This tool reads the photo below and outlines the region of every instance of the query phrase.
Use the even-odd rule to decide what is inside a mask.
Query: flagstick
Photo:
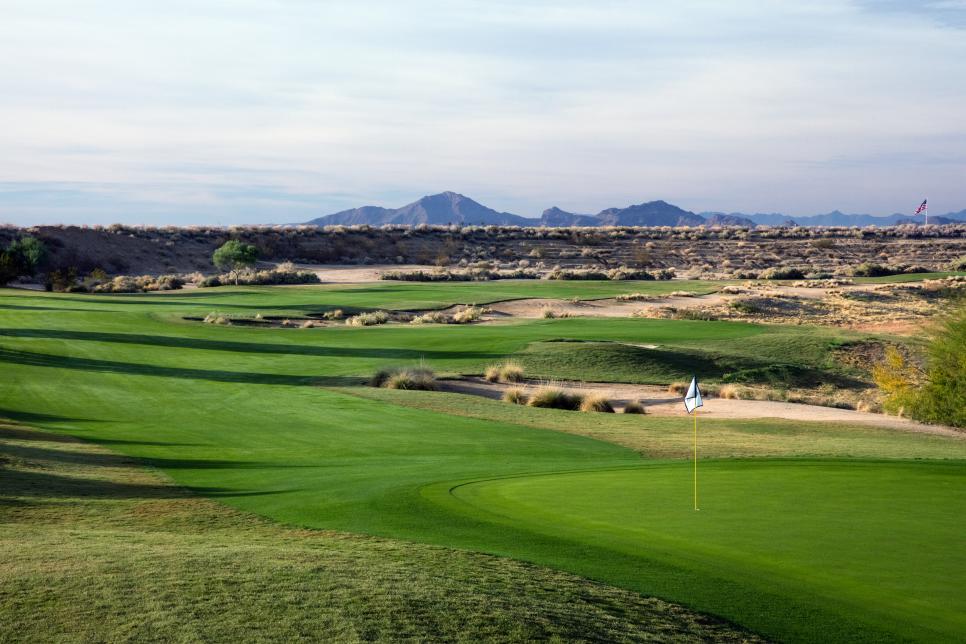
[[[697,470],[697,423],[698,411],[696,407],[694,410],[694,433],[693,444],[694,492],[694,509],[695,511],[699,510],[698,505],[698,493]]]

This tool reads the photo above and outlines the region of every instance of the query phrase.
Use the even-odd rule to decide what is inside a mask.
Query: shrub
[[[762,273],[760,277],[762,279],[777,280],[793,280],[804,279],[805,273],[801,269],[793,267],[774,267]]]
[[[671,394],[677,394],[682,396],[686,394],[690,385],[690,382],[677,381],[671,383],[668,387],[667,391]]]
[[[524,390],[519,388],[510,388],[505,391],[502,396],[502,400],[509,403],[521,405],[527,404],[528,399]]]
[[[322,314],[323,318],[329,320],[340,320],[345,318],[344,313],[342,309],[335,309],[333,310],[327,311]]]
[[[484,373],[485,379],[491,382],[503,382],[510,383],[523,381],[524,377],[524,371],[522,366],[514,362],[507,362],[488,366]]]
[[[452,321],[457,324],[465,324],[471,322],[477,321],[482,317],[483,309],[475,306],[469,306],[458,311],[453,314]]]
[[[625,406],[623,410],[623,414],[646,414],[646,410],[644,406],[638,401],[629,401]]]
[[[736,312],[747,315],[753,315],[762,313],[763,309],[753,300],[749,299],[736,299],[729,302],[729,307]]]
[[[591,394],[584,397],[580,404],[579,410],[585,412],[614,413],[614,408],[608,399],[602,395],[598,394]]]
[[[392,368],[382,369],[375,373],[369,382],[369,386],[405,390],[433,390],[437,389],[435,374],[430,370],[424,367],[411,367],[407,368]]]
[[[866,262],[854,267],[852,273],[853,277],[875,277],[895,275],[900,272],[898,269],[879,264]]]
[[[390,389],[409,390],[422,390],[431,391],[437,389],[435,377],[432,371],[422,368],[413,368],[411,369],[404,369],[390,375],[385,383],[385,387]]]
[[[552,308],[548,306],[541,309],[541,317],[545,319],[553,319],[558,317],[558,313]]]
[[[381,311],[366,312],[346,319],[345,324],[352,326],[371,326],[384,324],[389,321],[389,316],[387,312]]]
[[[645,301],[655,299],[655,296],[653,295],[636,292],[634,293],[617,295],[614,300],[621,301]]]
[[[177,290],[182,288],[185,280],[179,275],[161,275],[156,277],[151,275],[133,276],[125,276],[121,275],[103,283],[91,283],[90,290],[94,292],[121,293],[126,293],[160,291]]]
[[[954,271],[966,271],[966,255],[958,259],[951,262],[949,266],[949,270]]]
[[[207,315],[203,320],[204,323],[220,325],[226,325],[230,326],[232,323],[230,317],[219,313],[212,312]]]
[[[446,324],[451,322],[451,317],[440,311],[432,311],[424,314],[415,316],[410,320],[410,324],[428,324],[432,323],[441,324]]]
[[[237,271],[230,273],[205,277],[196,284],[200,287],[215,287],[233,283],[237,285],[260,285],[305,284],[320,283],[320,279],[314,272],[290,270],[283,268],[277,268],[272,270],[252,271]]]
[[[926,354],[926,369],[920,369],[894,347],[888,350],[884,362],[873,369],[873,378],[884,395],[884,408],[895,413],[905,414],[922,421],[946,424],[957,427],[966,427],[966,306],[961,306],[933,332]]]
[[[582,402],[582,396],[554,386],[546,386],[535,391],[529,398],[527,404],[532,407],[562,409],[575,411],[579,409]]]
[[[744,399],[748,397],[747,390],[746,388],[738,385],[730,384],[725,384],[720,389],[718,393],[719,397],[726,399]]]

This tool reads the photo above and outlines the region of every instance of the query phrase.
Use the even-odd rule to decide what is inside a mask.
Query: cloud
[[[497,208],[533,215],[553,202],[585,211],[661,197],[693,209],[778,210],[802,215],[834,208],[891,212],[922,192],[956,210],[966,205],[962,143],[966,134],[966,39],[958,24],[962,2],[899,3],[695,1],[663,5],[615,0],[592,3],[527,1],[373,2],[249,1],[157,4],[13,0],[0,24],[0,56],[17,64],[0,66],[1,147],[0,178],[31,189],[14,198],[0,190],[0,218],[26,223],[45,220],[107,222],[123,217],[160,223],[289,221],[304,213],[315,216],[360,203],[399,203],[437,190],[456,189]]]

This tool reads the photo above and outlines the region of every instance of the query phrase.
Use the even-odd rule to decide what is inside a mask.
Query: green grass
[[[810,461],[717,461],[701,466],[702,494],[699,513],[690,508],[691,467],[684,463],[631,469],[507,478],[466,484],[451,491],[456,499],[509,525],[572,540],[638,560],[636,577],[665,597],[679,597],[786,640],[814,641],[820,637],[810,624],[810,616],[820,610],[828,616],[821,637],[837,638],[852,630],[849,639],[884,640],[952,641],[966,632],[966,594],[961,593],[966,554],[958,545],[962,536],[961,518],[966,512],[966,469],[960,464],[814,462]],[[747,593],[747,578],[754,577],[758,593]]]
[[[495,557],[366,536],[285,528],[186,492],[161,475],[101,447],[7,423],[0,423],[0,552],[0,641],[334,641],[411,640],[422,641],[645,640],[651,635],[739,642],[748,635],[677,606],[559,572]]]
[[[701,374],[703,382],[737,382],[753,384],[764,383],[785,387],[808,386],[829,382],[846,385],[855,383],[854,370],[835,363],[829,353],[842,342],[832,333],[804,333],[800,330],[785,332],[771,330],[763,337],[743,337],[739,342],[694,342],[687,336],[671,339],[666,346],[644,346],[623,342],[535,342],[513,357],[524,366],[527,377],[653,384],[663,384],[690,379],[693,374]],[[801,350],[791,355],[787,350],[788,343],[798,340]]]
[[[646,594],[660,593],[787,641],[854,641],[910,632],[949,634],[947,613],[959,604],[927,605],[900,625],[876,608],[892,600],[870,594],[861,609],[840,611],[827,598],[849,593],[849,578],[822,578],[822,593],[802,592],[736,566],[708,579],[730,580],[730,591],[717,595],[681,561],[689,552],[623,551],[607,539],[589,541],[561,517],[559,533],[548,534],[541,525],[506,520],[448,494],[453,485],[478,480],[640,467],[643,455],[675,457],[686,453],[687,431],[668,419],[544,410],[433,393],[364,389],[355,387],[379,368],[423,362],[437,372],[475,372],[539,342],[562,339],[651,344],[713,355],[717,359],[780,360],[825,370],[834,347],[859,335],[804,327],[766,327],[740,323],[633,319],[570,319],[491,325],[343,327],[302,330],[220,327],[182,321],[184,315],[217,310],[237,312],[318,311],[326,307],[405,308],[418,301],[443,307],[451,299],[481,302],[507,288],[532,297],[534,284],[376,285],[371,287],[230,289],[152,296],[98,296],[33,294],[6,290],[0,296],[0,416],[83,438],[161,470],[175,482],[228,505],[291,525],[351,532],[504,555],[548,565]],[[703,437],[711,455],[822,455],[846,458],[963,459],[963,440],[875,430],[762,421],[710,424]],[[769,512],[748,518],[739,528],[752,533],[783,518]],[[958,548],[937,528],[937,541],[917,541],[926,553]],[[931,592],[928,580],[907,576],[903,590],[910,596]],[[904,531],[894,540],[868,541],[871,557],[896,544],[909,546]],[[603,480],[596,495],[603,513],[618,499]],[[864,522],[890,518],[885,511],[852,517],[859,535]],[[581,377],[605,380],[613,366],[599,364]],[[604,283],[590,288],[639,290],[654,283],[626,284]],[[793,630],[777,606],[794,605],[799,624]],[[954,522],[962,514],[930,518],[923,533],[931,535],[934,521]],[[965,574],[957,558],[949,557],[949,578]],[[659,579],[687,580],[692,589],[658,584]],[[826,515],[805,505],[819,526]],[[907,467],[933,471],[927,460]],[[576,294],[588,284],[562,284]],[[814,468],[816,487],[823,483],[822,471]],[[962,512],[954,496],[947,507]],[[439,619],[428,607],[425,619]]]

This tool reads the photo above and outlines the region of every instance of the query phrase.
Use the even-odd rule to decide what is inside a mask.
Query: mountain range
[[[555,206],[544,211],[539,218],[529,218],[511,213],[494,210],[453,191],[423,197],[414,202],[396,209],[377,206],[366,206],[342,211],[307,221],[308,225],[368,225],[377,226],[389,224],[414,226],[419,224],[440,225],[454,224],[471,225],[538,226],[560,227],[581,226],[705,226],[716,225],[751,226],[760,225],[842,226],[893,225],[907,223],[921,223],[921,219],[898,213],[886,216],[876,216],[865,214],[846,214],[837,210],[829,213],[794,218],[778,213],[759,213],[753,214],[714,212],[693,213],[661,200],[623,207],[608,208],[595,214],[570,213]],[[930,217],[930,222],[935,224],[966,222],[966,210]]]

